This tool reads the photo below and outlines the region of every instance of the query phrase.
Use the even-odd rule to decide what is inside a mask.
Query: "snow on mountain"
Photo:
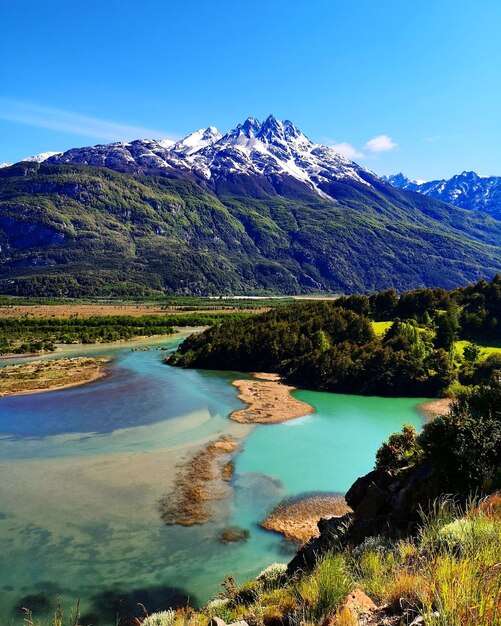
[[[293,179],[320,196],[329,198],[336,197],[336,182],[350,182],[367,186],[377,185],[380,180],[375,174],[336,152],[332,148],[312,142],[290,120],[280,121],[271,115],[263,122],[251,117],[223,135],[213,126],[198,130],[179,141],[146,139],[71,149],[63,153],[46,152],[23,159],[29,161],[68,164],[72,163],[106,167],[120,171],[148,173],[163,172],[169,175],[194,177],[205,180],[210,186],[220,180],[237,176],[264,177],[276,187],[287,179]],[[422,181],[409,179],[401,173],[381,178],[398,188],[424,194],[462,208],[484,211],[501,220],[501,177],[485,177],[472,172],[464,172],[448,180]]]
[[[0,163],[0,169],[7,167],[8,167],[13,164],[6,162],[2,162],[4,163]]]
[[[329,185],[337,181],[352,181],[369,186],[377,179],[376,175],[337,153],[333,149],[311,141],[289,121],[280,121],[270,115],[263,123],[251,117],[222,136],[214,126],[198,130],[172,145],[164,140],[159,141],[148,139],[73,149],[50,158],[50,163],[76,163],[108,167],[115,170],[148,172],[159,170],[185,175],[190,175],[210,181],[217,181],[229,176],[240,175],[264,177],[274,184],[285,177],[295,179],[320,196],[329,197]]]
[[[489,214],[497,219],[501,219],[501,177],[493,176],[481,176],[474,172],[465,171],[460,174],[456,175],[449,179],[436,180],[426,182],[410,180],[401,173],[391,176],[384,176],[383,179],[398,188],[424,194],[461,208],[478,211],[482,211]]]
[[[57,156],[62,154],[62,152],[51,152],[49,151],[23,158],[22,161],[27,162],[34,162],[41,163],[45,161],[51,157]]]
[[[170,149],[178,154],[182,154],[186,156],[189,156],[210,145],[219,140],[222,136],[215,127],[209,127],[207,128],[198,130],[176,143],[171,145]]]
[[[175,142],[173,140],[167,139],[161,139],[163,140],[158,140],[159,145],[160,145],[165,148],[169,148],[173,146]]]
[[[77,164],[106,167],[120,171],[136,171],[188,169],[187,163],[178,157],[175,153],[171,152],[171,142],[165,147],[165,140],[159,141],[147,139],[128,142],[119,142],[80,148],[75,148],[49,159],[49,163],[68,164]]]
[[[224,177],[230,174],[240,174],[264,176],[269,179],[286,175],[298,180],[320,195],[327,197],[328,193],[321,187],[334,180],[349,179],[367,185],[372,174],[360,166],[338,154],[330,148],[312,142],[288,120],[282,122],[270,115],[263,123],[253,118],[249,118],[223,136],[203,147],[185,154],[194,171],[208,179]],[[177,143],[171,150],[177,151]]]

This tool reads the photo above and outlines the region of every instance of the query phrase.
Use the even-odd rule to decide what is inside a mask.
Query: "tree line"
[[[131,316],[122,315],[112,316],[97,316],[86,318],[75,316],[67,318],[0,318],[0,354],[33,352],[54,350],[54,343],[86,343],[107,342],[131,339],[135,337],[172,334],[175,326],[209,326],[220,321],[229,314],[240,319],[249,314],[243,313],[219,314],[215,313],[203,314],[195,314]]]
[[[188,337],[168,362],[174,365],[218,369],[250,371],[275,371],[285,376],[291,382],[302,386],[338,392],[387,395],[432,396],[444,394],[456,380],[469,384],[493,376],[501,367],[501,359],[497,354],[481,361],[473,343],[468,346],[460,366],[454,345],[459,337],[478,338],[499,336],[498,319],[501,296],[501,276],[497,276],[491,283],[481,281],[475,285],[449,292],[439,289],[414,290],[399,297],[390,289],[371,296],[348,296],[332,301],[302,302],[242,320],[230,320],[216,325],[199,335]],[[375,337],[370,319],[392,321],[391,326],[383,337]]]

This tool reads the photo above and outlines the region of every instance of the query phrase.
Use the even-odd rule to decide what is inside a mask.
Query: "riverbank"
[[[431,400],[417,405],[417,408],[420,412],[429,422],[439,415],[443,415],[448,413],[454,399],[452,398],[438,398],[440,399]]]
[[[19,395],[40,393],[69,388],[86,384],[99,379],[106,375],[106,371],[104,367],[111,359],[107,357],[90,358],[86,356],[53,360],[32,361],[28,363],[9,365],[0,368],[0,397],[5,396]]]
[[[320,519],[341,516],[351,511],[343,496],[335,495],[313,495],[280,503],[267,517],[260,525],[265,529],[283,534],[286,538],[301,546],[313,537],[317,537],[319,533],[317,524]]]
[[[297,388],[282,383],[280,375],[272,373],[254,373],[252,379],[235,380],[231,383],[239,390],[238,398],[248,405],[245,409],[236,410],[230,415],[231,419],[240,423],[254,423],[269,424],[278,423],[302,417],[314,412],[314,408],[310,405],[293,397],[291,393]]]

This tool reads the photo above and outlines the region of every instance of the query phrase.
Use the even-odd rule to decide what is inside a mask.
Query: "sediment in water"
[[[171,495],[163,497],[159,502],[159,509],[162,520],[168,525],[176,525],[189,526],[202,524],[212,519],[213,514],[211,504],[229,495],[228,490],[229,471],[228,464],[232,462],[227,457],[238,449],[237,441],[231,436],[222,436],[217,440],[210,443],[179,467],[174,483],[174,491]]]

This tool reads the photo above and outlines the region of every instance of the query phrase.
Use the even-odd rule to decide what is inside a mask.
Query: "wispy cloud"
[[[0,98],[0,119],[77,135],[108,141],[115,141],[145,138],[166,139],[173,139],[172,135],[164,131],[132,125],[122,124],[84,115],[74,112],[6,98]]]
[[[347,142],[340,142],[338,143],[328,143],[329,147],[339,154],[349,159],[364,158],[364,154],[351,144]]]
[[[441,139],[441,135],[435,135],[431,136],[428,136],[424,138],[424,141],[427,142],[432,143]]]
[[[390,151],[397,148],[398,144],[393,141],[392,138],[387,135],[382,134],[374,137],[366,142],[363,148],[373,153],[381,153]]]

